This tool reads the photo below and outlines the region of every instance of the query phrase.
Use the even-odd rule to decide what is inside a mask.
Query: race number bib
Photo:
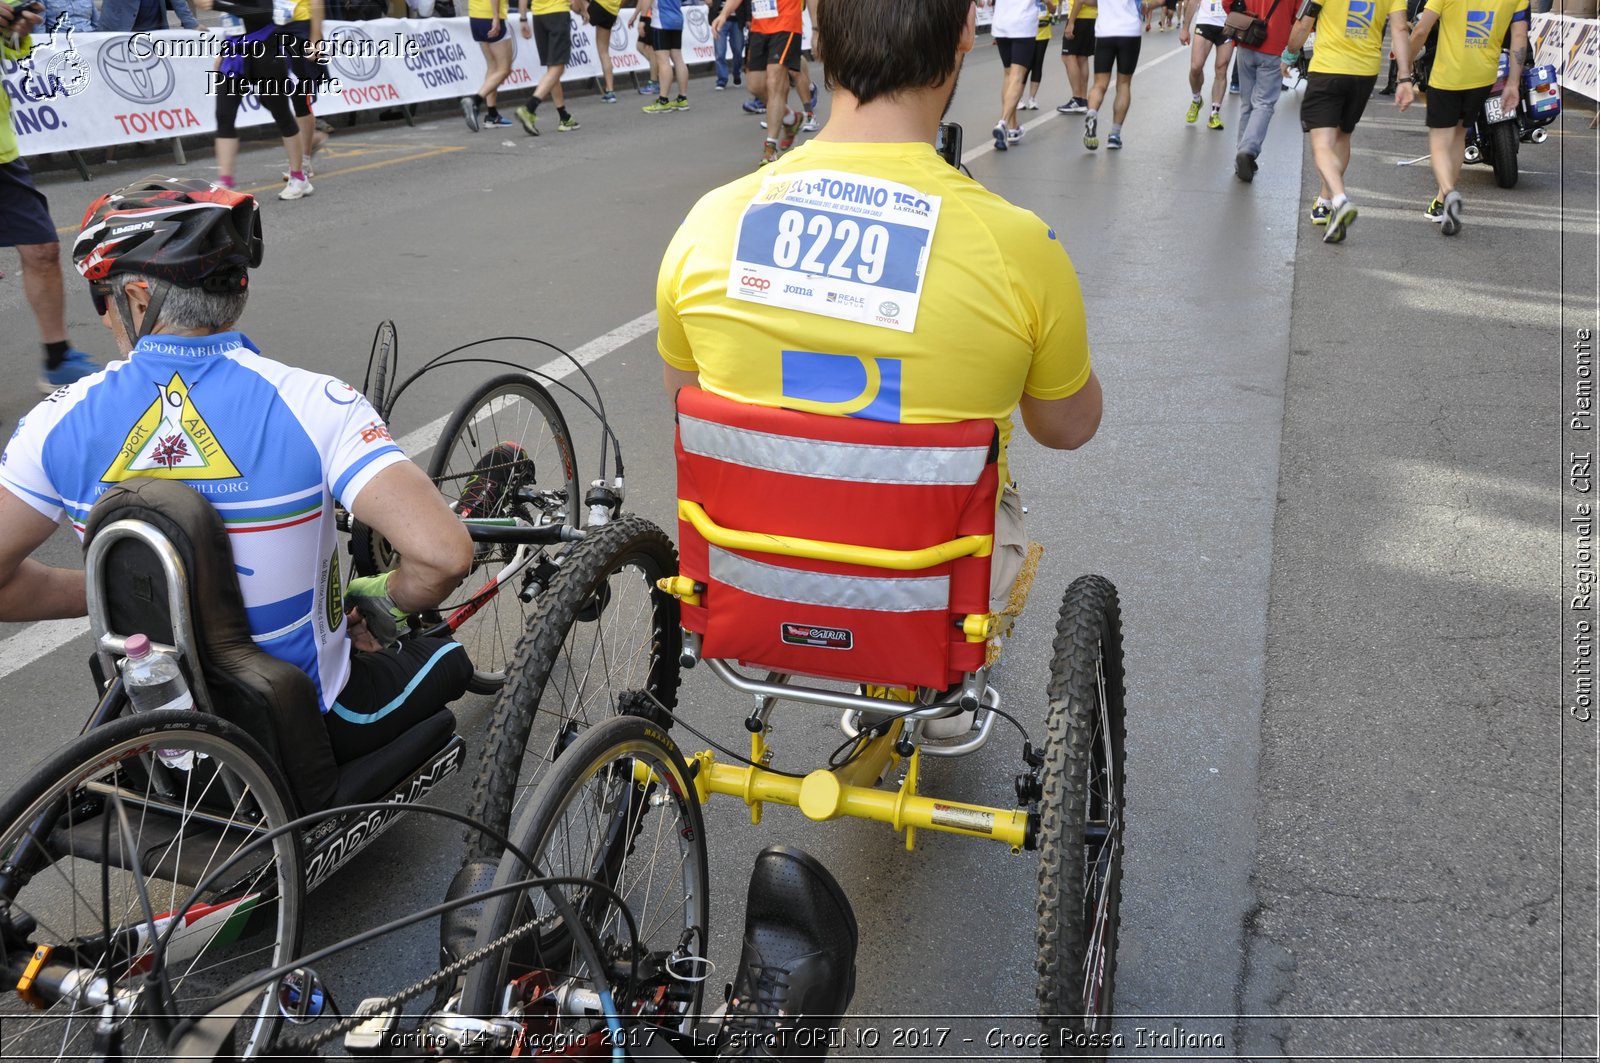
[[[904,332],[914,331],[930,248],[937,224],[940,199],[895,182],[841,172],[817,170],[766,178],[755,200],[746,209],[739,226],[727,296]]]
[[[774,19],[779,15],[778,0],[753,0],[751,11],[753,20]]]

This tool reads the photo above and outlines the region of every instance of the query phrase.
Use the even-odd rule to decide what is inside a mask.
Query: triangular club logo
[[[136,477],[190,480],[215,480],[237,478],[241,475],[189,397],[189,388],[175,372],[128,434],[116,458],[100,479],[105,482],[118,482]]]

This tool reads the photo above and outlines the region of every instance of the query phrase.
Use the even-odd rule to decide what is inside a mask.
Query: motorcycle
[[[1518,105],[1513,113],[1505,113],[1502,100],[1509,74],[1509,50],[1501,49],[1497,78],[1480,113],[1468,124],[1465,163],[1486,164],[1492,167],[1498,187],[1513,188],[1518,182],[1518,152],[1521,143],[1543,144],[1548,136],[1544,127],[1554,122],[1562,111],[1556,68],[1552,65],[1533,66],[1524,70]]]

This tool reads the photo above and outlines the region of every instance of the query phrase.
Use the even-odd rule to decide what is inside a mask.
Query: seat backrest
[[[988,614],[990,562],[998,491],[998,432],[993,420],[911,425],[799,412],[735,402],[693,387],[679,390],[676,443],[682,575],[705,588],[683,602],[683,626],[701,636],[701,654],[785,673],[881,684],[944,689],[983,664],[986,641],[963,630],[966,619]]]
[[[93,560],[87,572],[94,636],[146,634],[152,641],[177,646],[191,640],[195,660],[182,660],[195,691],[203,694],[208,709],[249,733],[280,764],[302,811],[321,809],[333,795],[339,776],[311,678],[298,667],[261,651],[252,639],[227,532],[216,510],[194,489],[178,481],[137,477],[109,489],[93,506],[85,526],[84,548]],[[172,596],[160,544],[171,547],[184,588]],[[144,527],[148,535],[133,535],[125,521]]]

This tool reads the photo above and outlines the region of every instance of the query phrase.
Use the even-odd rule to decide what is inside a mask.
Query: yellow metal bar
[[[702,754],[700,778],[705,780],[707,793],[737,796],[747,802],[771,802],[799,808],[809,818],[820,821],[844,816],[888,823],[896,830],[923,829],[994,839],[1020,851],[1025,841],[1027,824],[1026,812],[935,799],[909,792],[907,787],[892,791],[842,783],[834,773],[821,769],[799,779],[756,768],[716,763],[709,754]],[[908,776],[909,790],[914,790],[914,779]]]
[[[903,551],[728,529],[716,524],[700,505],[681,498],[678,502],[678,516],[689,522],[707,541],[724,548],[902,571],[921,570],[965,556],[986,556],[992,552],[993,536],[966,536],[919,550]]]

